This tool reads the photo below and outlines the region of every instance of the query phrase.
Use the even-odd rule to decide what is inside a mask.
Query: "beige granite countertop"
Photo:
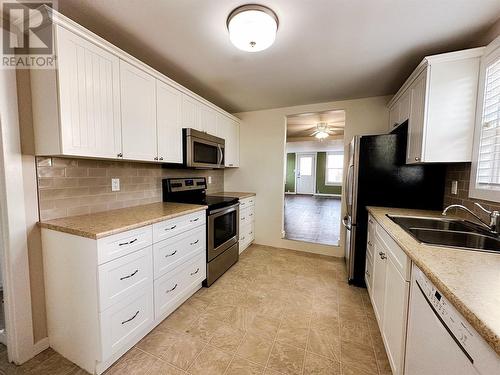
[[[207,206],[199,205],[164,202],[150,204],[84,215],[62,218],[39,222],[41,227],[89,238],[96,239],[159,222],[206,209]]]
[[[254,196],[257,194],[250,192],[218,192],[216,193],[212,193],[209,195],[217,196],[234,197],[239,199],[243,199]]]
[[[372,214],[374,218],[389,234],[415,263],[496,352],[500,356],[500,254],[489,253],[448,248],[421,244],[390,219],[385,214],[431,216],[440,216],[439,212],[417,210],[375,207],[367,207],[368,211]]]

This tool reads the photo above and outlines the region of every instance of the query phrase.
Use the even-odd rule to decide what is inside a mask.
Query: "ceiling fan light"
[[[269,8],[259,5],[244,5],[232,11],[227,20],[227,24],[230,40],[238,49],[249,52],[258,52],[266,49],[274,43],[278,26],[278,19],[275,13]]]
[[[316,133],[315,137],[321,140],[322,139],[324,139],[328,137],[330,135],[327,132],[323,131],[318,131],[320,132]]]

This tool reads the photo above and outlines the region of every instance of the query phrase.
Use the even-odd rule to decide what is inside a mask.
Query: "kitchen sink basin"
[[[472,233],[452,231],[415,228],[410,228],[409,231],[417,240],[424,243],[445,246],[481,250],[485,251],[500,252],[500,239],[494,237],[476,233]]]
[[[405,216],[391,215],[386,215],[392,220],[410,234],[418,241],[423,243],[441,246],[491,252],[496,252],[500,253],[500,238],[476,224],[465,220],[442,218],[436,218]]]

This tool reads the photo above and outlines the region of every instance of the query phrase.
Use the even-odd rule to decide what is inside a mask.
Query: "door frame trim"
[[[299,165],[298,162],[301,155],[313,155],[314,164],[313,173],[313,191],[310,195],[315,195],[317,190],[317,152],[312,151],[314,152],[296,152],[295,155],[296,160],[295,161],[295,193],[298,194],[310,194],[308,193],[302,193],[298,191],[298,173],[297,173]]]

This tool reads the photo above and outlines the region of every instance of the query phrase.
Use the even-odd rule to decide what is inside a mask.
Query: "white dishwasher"
[[[496,353],[434,286],[418,267],[413,266],[412,271],[410,303],[405,364],[405,375],[500,375],[500,358]]]

